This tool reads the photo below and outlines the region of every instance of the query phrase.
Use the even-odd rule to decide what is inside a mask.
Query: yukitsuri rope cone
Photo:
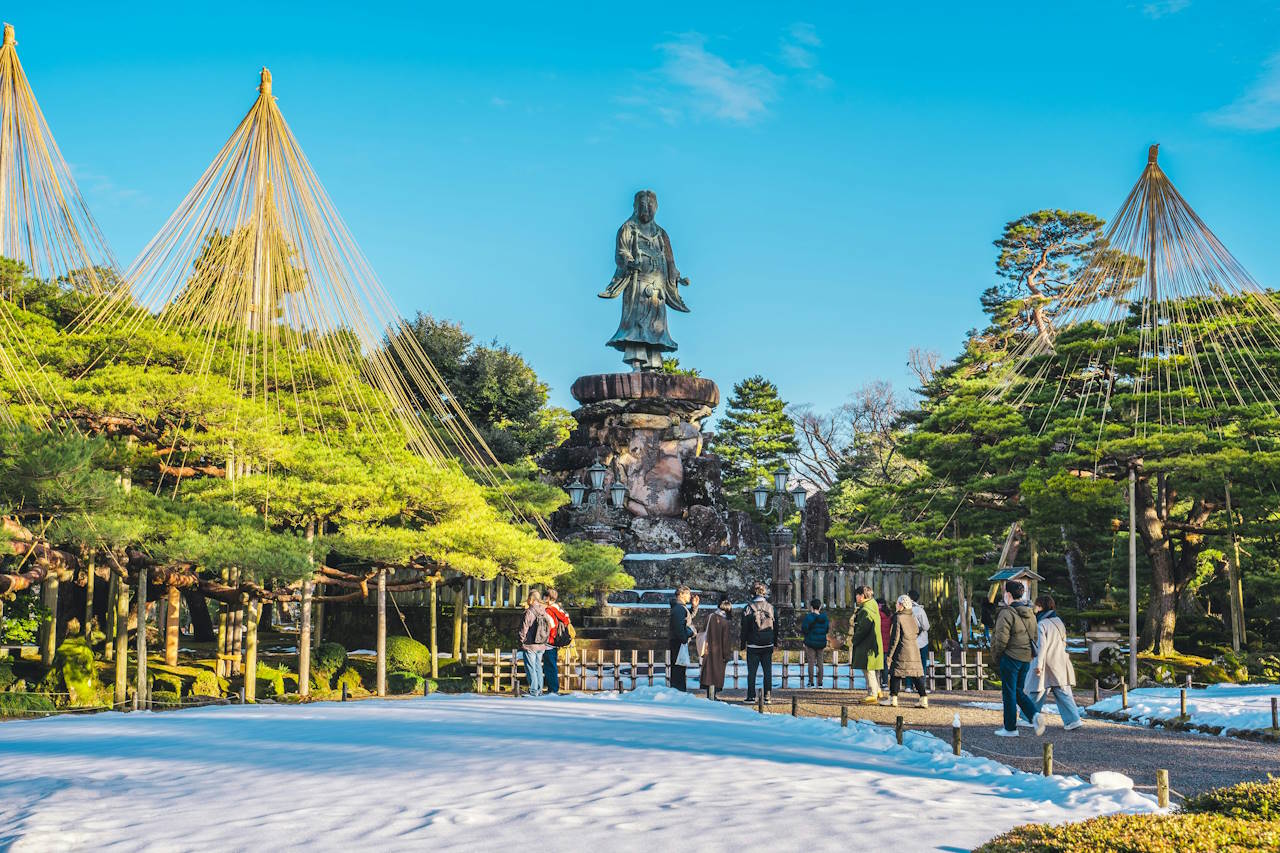
[[[1121,423],[1137,437],[1204,421],[1207,412],[1248,409],[1274,417],[1280,398],[1275,359],[1280,346],[1280,312],[1273,295],[1262,288],[1189,205],[1158,164],[1158,145],[1151,145],[1145,169],[1105,231],[1104,243],[1083,270],[1056,295],[1031,295],[1048,309],[1042,328],[1030,329],[1005,360],[992,397],[1041,410],[1031,416],[1043,426],[1069,409],[1080,419],[1096,420],[1103,425]]]
[[[23,263],[32,274],[93,295],[105,294],[116,282],[116,262],[77,187],[40,108],[17,55],[14,27],[5,23],[0,48],[0,255]],[[47,422],[51,405],[57,405],[57,394],[24,339],[11,311],[10,294],[0,288],[0,422]]]
[[[64,279],[65,284],[98,295],[114,287],[116,263],[76,184],[42,113],[18,57],[13,26],[5,23],[0,51],[0,255],[24,262],[37,277]]]
[[[237,394],[258,404],[282,431],[318,431],[328,440],[329,424],[307,427],[303,413],[321,412],[321,392],[331,410],[335,395],[347,420],[333,440],[348,441],[353,432],[379,441],[390,434],[432,461],[461,461],[492,481],[497,476],[494,457],[404,323],[333,206],[277,105],[270,72],[263,68],[255,102],[176,211],[124,274],[127,285],[78,320],[78,328],[110,327],[125,340],[137,325],[154,317],[163,328],[197,329],[202,337],[198,351],[177,369],[187,375],[208,375],[211,363],[232,364],[231,381]],[[317,370],[346,383],[318,391]]]

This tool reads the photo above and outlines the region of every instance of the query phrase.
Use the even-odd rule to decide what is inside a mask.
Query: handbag
[[[674,661],[674,665],[682,666],[686,667],[690,665],[690,658],[688,644],[686,643],[680,647],[676,660]]]
[[[695,646],[697,653],[700,658],[705,656],[706,654],[708,638],[708,630],[704,630],[696,635]]]

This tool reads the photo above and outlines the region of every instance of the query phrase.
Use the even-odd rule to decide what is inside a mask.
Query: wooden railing
[[[518,584],[507,578],[501,577],[486,581],[473,578],[454,580],[459,577],[446,574],[446,582],[439,586],[439,599],[441,603],[456,604],[461,595],[465,595],[470,609],[518,608],[523,606],[531,589],[544,590],[544,584]],[[388,594],[399,606],[430,606],[429,590],[422,589]]]
[[[571,650],[560,656],[558,670],[562,690],[626,692],[641,686],[670,686],[670,651],[597,650]],[[987,668],[981,651],[971,658],[961,652],[956,660],[938,661],[930,652],[925,664],[926,679],[931,691],[986,690]],[[473,654],[477,689],[481,692],[514,692],[525,684],[523,662],[517,650],[482,649]],[[865,690],[860,671],[851,669],[849,653],[842,649],[830,649],[823,652],[824,685],[834,689]],[[807,682],[803,653],[783,650],[774,654],[773,679],[775,687],[802,689]],[[737,690],[746,686],[747,672],[744,658],[736,650],[726,668],[725,688]],[[696,689],[698,667],[695,663],[689,670],[689,687]]]
[[[827,606],[850,607],[854,606],[854,590],[864,585],[872,588],[877,600],[891,602],[913,589],[919,591],[923,603],[928,604],[950,597],[952,588],[951,579],[947,576],[926,572],[911,566],[880,564],[876,565],[792,563],[792,607],[802,609],[811,598],[821,598]]]

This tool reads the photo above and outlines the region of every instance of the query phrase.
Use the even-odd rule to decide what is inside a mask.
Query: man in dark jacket
[[[1019,709],[1033,725],[1038,736],[1044,733],[1043,719],[1024,690],[1032,659],[1035,655],[1035,644],[1038,633],[1037,621],[1033,609],[1023,600],[1024,588],[1022,583],[1010,580],[1005,583],[1003,595],[1004,605],[997,613],[991,645],[991,659],[998,664],[1002,688],[1003,727],[995,731],[996,736],[1017,737],[1017,718]]]
[[[801,621],[800,629],[803,639],[808,687],[815,687],[815,669],[816,671],[816,687],[823,688],[823,654],[826,648],[829,629],[829,617],[823,612],[823,602],[815,597],[810,603],[810,610]]]
[[[775,643],[774,610],[765,597],[768,590],[764,583],[757,582],[752,586],[753,600],[744,608],[741,620],[741,647],[745,649],[748,672],[746,703],[756,702],[756,675],[758,669],[764,673],[761,688],[764,703],[770,703],[772,683],[772,659]]]
[[[692,623],[700,602],[698,596],[692,596],[690,588],[685,584],[679,584],[671,604],[669,626],[669,642],[670,664],[669,683],[671,688],[681,691],[687,690],[687,663],[677,663],[683,648],[686,652],[687,661],[687,643],[695,634]]]

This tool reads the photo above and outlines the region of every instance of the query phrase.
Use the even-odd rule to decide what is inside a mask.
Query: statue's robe
[[[647,368],[661,368],[662,353],[676,351],[679,347],[669,334],[666,313],[667,307],[684,312],[690,311],[678,292],[679,274],[674,262],[669,237],[665,231],[653,221],[646,225],[633,216],[619,228],[616,244],[616,272],[608,287],[600,296],[608,299],[622,293],[622,315],[618,329],[607,345],[623,352],[625,362]],[[638,269],[630,269],[633,262],[638,265]]]

